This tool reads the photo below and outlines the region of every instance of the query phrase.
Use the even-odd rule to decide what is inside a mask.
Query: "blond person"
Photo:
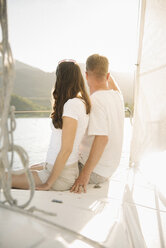
[[[80,149],[80,162],[81,172],[79,176],[75,182],[71,190],[73,192],[79,193],[82,192],[86,192],[88,183],[93,183],[95,184],[104,182],[110,178],[117,168],[119,164],[121,155],[123,138],[124,112],[124,108],[123,99],[121,94],[113,79],[108,71],[109,64],[107,58],[97,54],[89,56],[86,62],[86,78],[90,89],[92,109],[91,110],[89,124],[87,132],[81,144]]]

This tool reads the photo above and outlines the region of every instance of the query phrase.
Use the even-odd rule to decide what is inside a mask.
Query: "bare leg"
[[[43,170],[44,168],[44,167],[43,163],[39,163],[41,164],[37,164],[30,166],[29,170],[30,168],[31,172],[33,170]]]
[[[12,188],[23,189],[29,189],[29,185],[27,177],[25,173],[24,173],[20,175],[12,175]],[[35,185],[36,186],[41,185],[39,184],[43,184],[42,183],[39,177],[38,178],[38,174],[37,171],[31,171],[34,179]],[[6,175],[7,177],[7,172]]]

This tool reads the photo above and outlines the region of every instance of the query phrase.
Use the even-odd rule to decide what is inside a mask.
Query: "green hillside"
[[[28,65],[18,61],[15,61],[15,78],[13,88],[13,94],[29,99],[32,103],[43,106],[44,107],[50,108],[51,104],[50,105],[51,93],[52,89],[54,85],[55,79],[54,73],[51,73],[45,72],[37,68]],[[1,61],[1,56],[0,58],[0,63]],[[0,79],[1,81],[1,76]]]
[[[45,72],[39,69],[15,60],[15,78],[13,88],[13,95],[12,100],[17,110],[42,110],[51,109],[51,91],[54,86],[55,82],[55,74],[51,73]],[[134,74],[131,72],[111,72],[111,73],[117,82],[122,92],[126,106],[133,110],[133,85],[134,79],[133,81]],[[85,64],[79,64],[84,76]],[[1,84],[1,76],[0,78],[0,86]],[[0,62],[0,67],[2,66]],[[128,114],[126,112],[126,117]],[[1,57],[0,58],[1,63]]]
[[[11,105],[14,106],[15,106],[15,110],[18,111],[38,111],[49,110],[51,109],[34,103],[27,98],[18,96],[14,94],[13,94],[11,98]],[[45,117],[49,116],[49,113],[23,113],[21,114],[16,114],[16,116],[27,117],[38,116],[42,117],[40,116],[47,116]]]
[[[37,110],[41,110],[41,106],[33,103],[33,102],[26,98],[18,96],[14,94],[13,94],[11,98],[11,105],[15,106],[16,111],[21,111],[26,110],[24,111],[30,110],[32,111]]]

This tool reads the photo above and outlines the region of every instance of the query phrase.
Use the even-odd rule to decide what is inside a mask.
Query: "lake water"
[[[44,162],[46,157],[47,150],[48,148],[51,131],[50,124],[51,120],[48,118],[16,118],[16,129],[14,132],[14,143],[21,146],[25,149],[29,156],[29,165],[32,165],[40,162]],[[124,135],[124,140],[122,158],[121,164],[128,164],[129,148],[130,144],[131,130],[131,126],[129,118],[125,118]],[[21,166],[21,162],[17,154],[14,154],[14,169],[20,168]]]

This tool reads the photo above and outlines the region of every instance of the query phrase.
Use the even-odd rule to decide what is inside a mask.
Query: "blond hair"
[[[97,78],[101,78],[106,77],[108,72],[109,62],[107,58],[103,56],[101,56],[98,54],[94,54],[90,56],[89,56],[86,62],[86,69],[87,73],[89,71],[93,73]]]

